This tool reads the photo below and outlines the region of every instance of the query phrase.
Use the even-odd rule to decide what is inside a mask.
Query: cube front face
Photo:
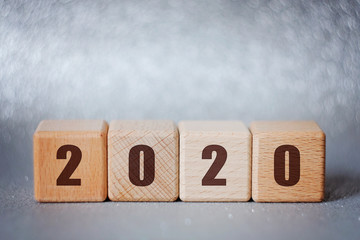
[[[108,157],[109,161],[108,170],[108,190],[109,198],[113,201],[175,201],[178,197],[178,133],[177,129],[172,121],[113,121],[110,125],[109,136],[108,140],[109,152]]]
[[[56,130],[42,128],[40,123],[38,130],[34,133],[34,179],[35,197],[37,201],[44,202],[69,202],[92,201],[104,201],[107,196],[107,165],[106,156],[107,149],[106,145],[107,137],[107,124],[102,121],[95,122],[99,127],[98,131],[90,130],[73,131],[60,130],[63,125],[68,125],[69,121],[46,121],[43,125],[48,123],[60,127]],[[85,126],[90,121],[84,121]]]
[[[199,123],[190,121],[184,121],[179,124],[180,132],[180,199],[184,201],[248,201],[251,196],[251,136],[249,132],[241,122],[204,122],[206,126],[202,130],[196,131],[191,130],[195,125],[195,129]],[[228,127],[227,131],[222,132],[221,128],[228,125],[233,125],[237,126],[233,131]]]
[[[253,165],[252,188],[252,196],[255,202],[318,202],[323,200],[324,196],[325,154],[325,136],[321,129],[314,130],[314,122],[286,122],[281,124],[293,124],[293,130],[289,126],[288,131],[282,129],[280,132],[270,126],[269,131],[257,131],[256,127],[260,125],[265,126],[266,122],[252,123],[253,141]]]

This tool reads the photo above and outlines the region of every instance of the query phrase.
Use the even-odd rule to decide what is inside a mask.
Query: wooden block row
[[[48,120],[40,123],[34,135],[34,178],[35,198],[40,202],[63,202],[104,201],[107,196],[113,201],[175,201],[179,195],[182,201],[247,201],[251,198],[258,202],[315,202],[322,201],[324,196],[325,162],[325,134],[314,121],[278,122],[252,122],[250,130],[240,121],[183,121],[179,123],[179,132],[173,121],[112,121],[109,127],[104,120]]]

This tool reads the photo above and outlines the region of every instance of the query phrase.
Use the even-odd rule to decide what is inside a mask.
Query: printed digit
[[[226,179],[216,179],[217,174],[218,174],[225,163],[225,162],[227,158],[227,154],[226,149],[219,145],[209,145],[203,149],[202,155],[202,159],[212,159],[212,153],[216,151],[216,156],[214,161],[213,163],[205,175],[202,180],[202,186],[226,186]]]
[[[76,146],[72,145],[63,145],[58,149],[57,154],[57,159],[65,159],[68,151],[72,154],[69,161],[57,179],[56,185],[61,186],[80,186],[81,184],[81,179],[70,179],[71,176],[79,164],[81,160],[82,156],[81,150]]]
[[[274,176],[275,180],[279,185],[284,186],[293,186],[299,182],[300,178],[300,153],[298,149],[294,146],[292,145],[283,145],[278,147],[275,151],[274,156]],[[285,175],[285,156],[286,152],[289,152],[289,178],[290,179],[286,180]]]
[[[129,153],[129,178],[132,184],[136,185],[137,186],[147,186],[151,184],[154,180],[155,176],[155,155],[154,150],[150,147],[146,145],[137,145],[133,147],[132,147]],[[140,178],[140,153],[143,152],[144,158],[144,177],[142,181]]]

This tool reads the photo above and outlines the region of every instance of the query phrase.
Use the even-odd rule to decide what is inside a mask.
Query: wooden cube
[[[179,123],[180,141],[180,198],[184,201],[248,201],[251,196],[251,135],[248,129],[242,122],[236,121],[183,121]]]
[[[45,120],[40,123],[34,134],[34,177],[35,199],[40,202],[71,202],[94,201],[104,201],[107,196],[107,146],[106,148],[108,126],[106,122],[101,120]]]
[[[108,193],[110,200],[115,201],[175,201],[178,197],[178,129],[172,121],[153,120],[145,121],[129,121],[112,121],[110,124],[108,140],[109,153],[108,156],[109,163],[108,168]]]
[[[253,135],[253,143],[252,196],[254,201],[261,202],[318,202],[323,200],[324,196],[325,152],[325,134],[314,121],[295,121],[293,122],[253,122],[251,125],[251,131]]]

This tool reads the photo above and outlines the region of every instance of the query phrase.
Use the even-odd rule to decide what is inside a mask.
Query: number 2
[[[209,145],[203,149],[202,154],[202,159],[211,159],[212,157],[212,153],[215,151],[217,155],[213,163],[205,175],[202,180],[202,186],[226,186],[226,179],[216,179],[217,174],[218,174],[225,163],[225,162],[227,158],[227,154],[226,149],[219,145]]]
[[[69,151],[71,152],[71,156],[69,161],[57,179],[56,185],[59,186],[80,186],[81,184],[81,179],[70,179],[71,176],[79,164],[81,160],[82,156],[81,150],[76,146],[72,145],[63,145],[58,149],[57,154],[57,159],[66,159],[67,152]]]

